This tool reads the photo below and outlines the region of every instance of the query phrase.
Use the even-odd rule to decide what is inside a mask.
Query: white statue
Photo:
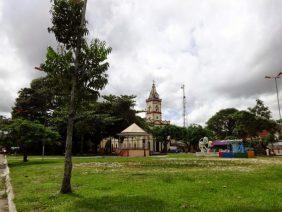
[[[201,138],[199,141],[199,149],[200,149],[202,153],[207,153],[208,150],[207,145],[209,145],[209,141],[207,137],[203,137],[205,138]]]

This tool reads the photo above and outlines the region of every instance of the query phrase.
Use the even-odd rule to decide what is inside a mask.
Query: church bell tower
[[[154,124],[155,125],[161,125],[162,123],[162,117],[161,104],[162,100],[159,97],[159,95],[156,90],[155,82],[153,82],[149,97],[146,101],[147,108],[146,109],[146,120],[149,122]]]

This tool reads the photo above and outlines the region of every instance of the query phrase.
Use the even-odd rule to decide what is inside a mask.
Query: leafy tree
[[[236,124],[234,117],[234,114],[239,111],[238,110],[234,108],[226,108],[228,109],[223,109],[218,112],[207,121],[207,128],[213,132],[214,132],[216,136],[220,139],[223,139],[228,136],[232,136],[233,135]]]
[[[268,120],[264,118],[257,117],[258,130],[260,131],[265,130],[266,130],[271,133],[273,134],[278,131],[280,130],[280,126],[276,121],[269,119],[271,120]]]
[[[85,14],[87,1],[71,0],[54,0],[51,11],[52,17],[52,25],[49,29],[49,31],[54,33],[57,40],[62,46],[62,52],[57,52],[50,47],[48,48],[45,62],[41,67],[43,71],[47,73],[47,77],[57,86],[53,87],[62,95],[69,99],[67,107],[68,114],[67,125],[65,160],[64,175],[61,188],[61,193],[71,193],[72,151],[72,141],[74,125],[77,110],[79,106],[84,104],[85,101],[98,99],[99,91],[107,84],[107,76],[106,72],[109,66],[109,65],[106,61],[108,55],[111,51],[111,48],[106,47],[106,44],[96,39],[91,41],[89,45],[86,41],[85,36],[88,32],[86,27]]]
[[[211,130],[215,134],[217,138],[222,139],[233,138],[240,138],[244,139],[248,137],[252,138],[258,136],[259,132],[266,130],[272,133],[276,132],[279,128],[278,123],[261,115],[256,115],[255,113],[247,111],[239,111],[233,108],[221,110],[208,120],[207,125],[207,129]]]
[[[0,116],[0,130],[2,126],[3,127],[10,122],[10,119],[7,118],[1,115]]]
[[[157,142],[159,142],[163,143],[164,149],[163,147],[163,152],[167,153],[167,146],[171,138],[172,139],[181,140],[182,138],[183,133],[182,128],[175,125],[166,125],[164,126],[156,126],[152,128],[152,133]]]
[[[211,132],[207,129],[203,128],[201,125],[193,124],[194,125],[190,125],[188,128],[184,128],[183,137],[183,141],[187,146],[189,152],[192,146],[193,150],[197,150],[198,148],[198,144],[200,139],[204,137],[208,137],[210,140],[212,137],[212,136]]]
[[[37,122],[27,120],[23,119],[14,119],[11,123],[7,124],[3,129],[8,132],[8,136],[10,141],[12,141],[12,144],[15,145],[19,146],[23,154],[23,162],[27,162],[28,158],[28,150],[30,146],[38,142],[49,142],[57,140],[59,136],[58,132],[57,132],[52,129],[41,124]]]
[[[252,108],[248,108],[249,111],[253,114],[258,117],[264,118],[269,120],[271,117],[271,113],[268,107],[264,105],[264,102],[262,100],[258,99],[256,101],[256,105]]]
[[[262,139],[266,146],[267,145],[270,143],[273,143],[277,141],[277,140],[274,135],[275,134],[270,133],[269,135]]]
[[[157,142],[159,142],[163,143],[164,147],[163,152],[167,152],[167,146],[170,139],[174,139],[180,141],[181,141],[186,144],[188,150],[190,151],[191,147],[195,150],[198,148],[197,146],[200,139],[206,136],[211,138],[211,132],[208,130],[199,125],[193,124],[195,125],[192,125],[187,128],[185,128],[174,125],[156,126],[152,128],[152,133]]]
[[[236,122],[236,124],[234,132],[235,135],[240,138],[252,137],[257,135],[257,133],[261,130],[259,125],[258,122],[258,118],[253,114],[247,111],[239,111],[234,114],[234,118]]]
[[[151,131],[154,138],[156,142],[160,143],[164,143],[164,145],[168,143],[167,138],[168,140],[169,132],[165,131],[162,127],[158,126],[154,126],[156,127],[153,127]]]
[[[112,117],[115,117],[115,127],[111,129],[109,129],[109,134],[110,136],[114,136],[122,130],[129,126],[131,124],[136,121],[136,111],[133,109],[135,105],[135,98],[137,97],[133,96],[122,95],[120,96],[111,95],[107,96],[103,96],[104,101],[100,104],[100,108],[99,108],[101,113],[108,114]]]
[[[4,147],[5,145],[6,138],[7,136],[7,132],[5,128],[5,126],[9,124],[11,120],[0,115],[0,144],[1,142]]]
[[[136,115],[137,112],[133,109],[135,102],[135,96],[120,95],[122,96],[108,95],[110,96],[103,96],[101,102],[95,102],[91,103],[83,108],[79,113],[79,118],[75,126],[76,132],[81,139],[86,139],[91,140],[94,146],[95,153],[97,149],[97,146],[103,138],[112,137],[116,137],[117,133],[119,133],[131,124],[136,123],[145,129],[148,129],[146,122],[141,118]],[[85,141],[81,140],[81,145]]]
[[[48,80],[46,77],[44,77],[33,80],[30,85],[30,88],[24,88],[19,91],[19,95],[13,108],[12,113],[12,117],[13,119],[17,118],[21,118],[26,119],[33,121],[38,121],[43,124],[46,124],[47,120],[50,115],[50,114],[52,107],[53,96],[51,92],[50,93],[51,89],[49,89]]]

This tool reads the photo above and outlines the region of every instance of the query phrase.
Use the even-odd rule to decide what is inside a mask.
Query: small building
[[[143,157],[149,156],[152,151],[154,151],[154,143],[152,135],[151,135],[137,125],[137,124],[134,123],[120,133],[117,135],[119,136],[118,143],[118,148],[117,153],[121,156],[145,156]]]
[[[134,123],[128,127],[120,133],[116,135],[118,135],[118,139],[110,137],[102,140],[99,146],[101,152],[105,153],[103,152],[109,151],[117,154],[123,156],[148,156],[152,154],[157,154],[163,151],[164,147],[164,146],[162,142],[158,142],[154,139],[152,135],[148,133],[136,124]],[[168,143],[167,146],[168,150],[170,147],[170,143]]]

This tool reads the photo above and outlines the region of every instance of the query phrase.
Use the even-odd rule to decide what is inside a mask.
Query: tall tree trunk
[[[191,143],[189,142],[188,148],[188,152],[191,152]]]
[[[84,141],[84,137],[82,134],[81,139],[80,143],[81,141],[80,146],[80,154],[83,154]]]
[[[26,151],[24,151],[23,158],[23,162],[27,162],[28,160],[28,156]]]
[[[27,162],[28,160],[27,150],[27,146],[24,144],[22,145],[21,146],[21,147],[23,155],[23,162]]]
[[[68,121],[67,130],[66,144],[65,151],[65,158],[64,171],[64,175],[62,183],[60,192],[63,193],[71,193],[72,191],[71,186],[71,182],[72,162],[72,146],[73,130],[75,114],[75,100],[76,80],[76,76],[74,75],[72,76],[72,80],[71,97],[69,107]]]
[[[167,151],[168,141],[164,141],[163,144],[164,145],[163,148],[163,153],[167,153]]]
[[[77,76],[79,65],[78,57],[80,53],[81,49],[81,44],[83,35],[81,33],[78,38],[76,47],[75,52],[75,69],[73,73],[72,74],[72,83],[70,99],[69,110],[68,118],[67,133],[66,143],[65,158],[64,175],[62,183],[60,192],[63,193],[72,193],[71,184],[72,161],[72,140],[73,134],[74,120],[76,112],[75,108],[76,100],[75,95],[76,97]],[[87,0],[84,0],[84,6],[82,12],[81,27],[85,22],[85,16],[86,10]]]
[[[184,147],[185,154],[186,152],[187,154],[190,150],[190,144],[186,143],[185,142],[186,147]]]

